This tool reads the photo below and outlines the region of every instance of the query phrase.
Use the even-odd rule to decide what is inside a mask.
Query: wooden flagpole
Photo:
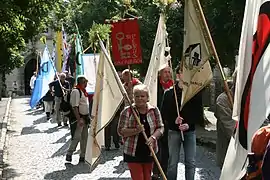
[[[173,85],[174,97],[176,105],[177,113],[178,117],[180,117],[180,113],[178,101],[176,93],[175,85]],[[171,68],[171,74],[173,78],[173,71],[171,57],[169,60],[169,65]],[[181,138],[183,142],[184,140],[184,136],[183,131],[179,131],[181,132]],[[166,42],[167,46],[169,46],[169,42],[167,36],[166,38]],[[170,51],[168,51],[169,55],[167,56],[170,56]]]
[[[36,65],[36,76],[38,74],[39,68],[39,62],[40,52],[37,51]]]
[[[115,69],[108,54],[105,51],[104,54],[106,58],[109,63],[110,67],[114,70],[113,72],[120,90],[123,96],[127,101],[129,103],[130,107],[132,107],[132,104],[128,96],[128,95],[123,86],[118,75],[115,71]],[[163,178],[163,180],[167,180],[165,173],[164,173],[160,164],[154,151],[152,146],[148,146],[154,159],[155,163],[156,163],[161,174]],[[139,126],[141,126],[142,125],[138,116],[134,109],[135,108],[131,108],[132,112]],[[103,43],[99,36],[98,35],[100,45],[103,50],[104,47]],[[148,138],[144,130],[142,133],[146,141],[148,141]]]
[[[56,76],[62,91],[63,95],[65,95],[66,94],[63,86],[62,85],[59,77],[55,66],[51,56],[48,49],[46,48],[48,52],[49,57],[51,62]],[[45,44],[46,46],[47,48],[47,44]]]
[[[206,32],[207,37],[210,43],[210,47],[214,54],[213,54],[215,59],[218,66],[223,79],[224,84],[224,88],[229,100],[232,109],[233,105],[233,100],[231,92],[228,85],[227,80],[224,73],[219,57],[215,48],[215,46],[211,36],[210,31],[207,24],[202,8],[200,3],[199,0],[192,0],[195,5],[196,2],[197,8],[195,7],[197,12],[199,13],[200,19],[202,22],[203,28]]]

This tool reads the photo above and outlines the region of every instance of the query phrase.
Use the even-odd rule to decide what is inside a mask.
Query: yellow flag
[[[62,31],[58,31],[56,35],[56,56],[55,65],[57,72],[62,72],[63,56],[63,35]]]
[[[209,60],[212,56],[209,49],[210,45],[206,39],[206,34],[202,27],[202,23],[203,19],[199,13],[198,14],[198,9],[200,5],[196,0],[185,0],[185,13],[184,24],[185,32],[184,36],[183,57],[183,85],[182,100],[181,107],[195,95],[202,90],[205,86],[209,84],[213,76]]]

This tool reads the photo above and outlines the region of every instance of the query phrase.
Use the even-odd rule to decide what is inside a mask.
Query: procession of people
[[[162,179],[162,174],[155,163],[148,146],[153,147],[162,168],[163,172],[169,180],[177,180],[177,171],[181,149],[183,146],[185,162],[185,179],[190,180],[194,180],[196,164],[195,158],[196,154],[196,139],[195,126],[198,121],[204,118],[202,99],[202,92],[199,93],[188,102],[180,112],[181,116],[178,116],[177,111],[181,106],[182,89],[183,85],[182,75],[182,68],[179,64],[175,70],[168,66],[164,66],[159,70],[158,77],[158,90],[157,97],[158,105],[154,106],[149,103],[149,92],[148,87],[143,84],[137,79],[133,77],[132,73],[127,69],[118,74],[122,80],[123,85],[128,93],[128,97],[132,100],[133,105],[129,106],[125,100],[116,113],[114,118],[105,129],[105,151],[111,150],[111,135],[113,138],[113,142],[116,149],[119,149],[122,144],[124,162],[126,162],[130,171],[132,179],[137,180]],[[77,77],[76,81],[76,85],[71,86],[69,81],[67,81],[67,72],[56,74],[54,81],[49,84],[50,89],[42,99],[45,109],[47,120],[57,123],[57,126],[68,126],[68,122],[71,132],[71,142],[66,157],[66,161],[71,162],[73,153],[76,149],[79,142],[80,144],[80,156],[79,163],[85,162],[85,156],[88,133],[88,129],[90,126],[91,108],[88,107],[91,103],[88,98],[89,94],[86,91],[88,79],[82,75]],[[229,140],[233,135],[236,124],[230,117],[230,113],[228,107],[225,103],[228,99],[226,94],[222,93],[217,100],[217,110],[216,114],[217,120],[217,163],[221,169],[226,153],[229,144]],[[137,124],[131,109],[134,109],[141,122],[141,125]],[[71,105],[68,114],[62,102],[66,102]],[[232,87],[232,92],[234,91],[236,76],[235,72]],[[149,139],[146,141],[143,135],[143,131]],[[172,75],[173,70],[176,74],[175,80]],[[69,76],[73,83],[73,78],[70,74]],[[224,140],[220,138],[225,138],[224,134],[228,134]],[[233,124],[228,127],[228,123]]]
[[[102,150],[110,151],[112,140],[115,149],[123,151],[123,161],[127,164],[132,180],[178,180],[178,165],[180,161],[180,153],[184,152],[185,180],[194,180],[196,171],[196,131],[197,125],[204,126],[205,118],[204,114],[203,97],[204,89],[209,85],[213,78],[211,59],[215,60],[222,75],[224,91],[217,97],[214,112],[217,122],[216,164],[221,170],[221,180],[234,179],[262,179],[268,177],[269,151],[269,112],[268,103],[263,104],[263,108],[258,108],[253,105],[270,99],[267,93],[268,86],[257,79],[263,79],[261,74],[255,70],[261,58],[266,61],[263,51],[267,46],[259,46],[265,33],[259,27],[252,41],[242,42],[239,49],[241,55],[231,81],[227,81],[217,53],[201,8],[199,1],[186,1],[185,6],[185,12],[183,53],[174,70],[166,28],[165,16],[162,12],[159,19],[156,37],[154,42],[152,54],[146,75],[143,79],[138,79],[130,68],[130,64],[141,64],[143,60],[141,52],[138,19],[125,19],[123,26],[122,21],[112,21],[113,26],[111,34],[112,50],[112,60],[110,54],[110,46],[105,47],[104,42],[109,40],[102,39],[97,35],[98,42],[100,50],[98,64],[95,54],[88,56],[82,51],[79,32],[75,36],[76,57],[72,65],[67,66],[69,57],[64,58],[64,64],[61,60],[54,63],[64,72],[57,72],[45,48],[42,60],[41,66],[50,64],[50,68],[40,70],[42,74],[38,76],[34,74],[30,81],[30,85],[33,92],[30,104],[32,108],[41,99],[45,105],[46,118],[59,127],[63,125],[70,128],[71,140],[65,158],[66,162],[72,162],[74,153],[80,142],[80,154],[79,163],[97,163]],[[115,66],[129,67],[118,73]],[[261,89],[252,87],[254,82],[265,88]],[[105,137],[97,140],[97,135],[102,132]],[[249,52],[244,51],[252,45],[256,46]],[[36,89],[45,89],[49,89],[45,94]],[[248,36],[244,30],[242,36]],[[51,82],[52,74],[56,78]],[[104,139],[104,146],[99,146]],[[246,58],[251,61],[245,64]],[[65,49],[64,53],[68,54],[68,49]],[[266,8],[262,8],[263,13]],[[87,89],[89,84],[91,88]],[[265,69],[264,65],[261,69]]]

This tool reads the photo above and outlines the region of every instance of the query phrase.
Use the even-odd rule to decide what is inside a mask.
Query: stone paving
[[[58,128],[55,123],[52,123],[47,121],[43,112],[38,110],[34,111],[30,110],[28,103],[29,99],[25,98],[13,99],[11,105],[11,116],[8,128],[7,151],[7,156],[6,167],[4,171],[4,178],[8,179],[23,180],[39,180],[43,179],[58,180],[82,180],[86,179],[95,180],[131,180],[129,172],[125,164],[123,163],[122,152],[118,150],[112,150],[108,152],[103,152],[99,164],[91,173],[88,165],[84,164],[78,164],[79,154],[75,153],[71,164],[65,162],[65,153],[68,147],[70,140],[70,136],[69,129],[62,127]],[[217,180],[221,171],[215,166],[215,153],[207,148],[198,145],[197,152],[197,157],[196,180],[202,179],[207,180]],[[179,180],[184,180],[184,166],[181,162],[179,165]]]

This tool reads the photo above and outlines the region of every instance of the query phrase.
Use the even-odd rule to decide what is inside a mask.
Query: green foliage
[[[46,44],[46,37],[44,36],[43,35],[40,39],[40,41],[44,44]]]
[[[94,50],[99,49],[99,38],[103,41],[109,39],[111,30],[111,25],[107,24],[98,24],[94,23],[88,33],[89,35],[89,41],[90,47]]]
[[[84,47],[89,47],[89,42],[92,47],[87,53],[93,51],[95,39],[95,32],[99,31],[100,37],[109,33],[107,26],[102,26],[107,18],[113,20],[137,16],[143,17],[139,20],[143,61],[142,65],[132,67],[138,69],[142,74],[146,73],[150,58],[156,32],[160,12],[167,14],[167,28],[171,49],[171,53],[174,66],[181,60],[182,53],[184,14],[183,7],[162,4],[160,0],[72,0],[67,1],[63,0],[1,0],[0,13],[0,34],[2,38],[0,40],[0,69],[9,72],[13,69],[22,65],[23,61],[21,54],[29,40],[36,41],[37,35],[43,32],[49,26],[56,30],[60,30],[63,23],[67,32],[71,35],[76,33],[75,23],[77,24],[81,34]],[[210,0],[208,1],[202,1],[203,9],[214,41],[223,66],[234,67],[234,57],[237,53],[240,37],[245,1],[241,0],[237,1],[233,0]],[[93,26],[93,22],[98,23]],[[92,27],[91,31],[88,30]]]
[[[245,0],[227,0],[223,1],[219,0],[211,0],[207,1],[203,1],[202,7],[203,6],[204,11],[208,24],[212,36],[220,59],[223,66],[227,66],[231,68],[234,68],[235,55],[237,55],[239,46],[241,31],[245,4]]]
[[[21,53],[25,50],[27,41],[35,41],[38,34],[44,31],[47,27],[49,20],[50,13],[55,10],[55,9],[62,0],[45,0],[47,1],[39,0],[1,0],[0,13],[0,37],[1,35],[0,44],[0,60],[0,71],[5,73],[9,73],[15,68],[19,67],[24,63]]]

